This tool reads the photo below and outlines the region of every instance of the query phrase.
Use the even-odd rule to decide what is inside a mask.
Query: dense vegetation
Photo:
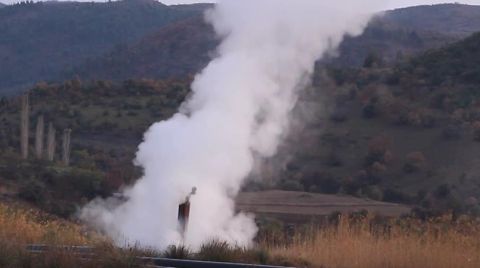
[[[436,48],[464,37],[480,29],[480,23],[477,19],[480,14],[480,8],[474,6],[456,5],[438,5],[425,7],[401,9],[387,12],[384,16],[380,16],[370,23],[364,34],[354,38],[349,37],[342,45],[339,50],[340,57],[334,57],[323,61],[340,66],[361,66],[365,58],[373,53],[383,58],[385,63],[391,63],[400,58],[416,54],[430,48]],[[199,17],[168,26],[138,42],[107,54],[78,67],[75,72],[86,78],[121,79],[126,75],[131,78],[160,78],[174,76],[180,76],[193,73],[208,62],[212,51],[218,42],[214,37],[213,29],[207,25]],[[430,17],[430,22],[423,21],[423,17]],[[407,18],[412,20],[406,23]]]
[[[342,56],[325,60],[316,70],[312,86],[303,91],[295,110],[290,134],[276,157],[259,164],[259,170],[243,188],[250,191],[273,189],[351,195],[363,198],[408,204],[414,208],[412,214],[398,219],[387,219],[361,212],[348,216],[332,215],[323,219],[321,229],[302,227],[297,230],[269,218],[257,217],[260,230],[254,249],[232,247],[220,241],[208,242],[196,253],[181,245],[173,246],[163,253],[140,249],[119,250],[107,239],[65,219],[73,219],[79,207],[97,196],[109,196],[140,177],[143,171],[133,164],[137,146],[150,125],[173,115],[190,93],[191,74],[206,64],[217,42],[210,27],[201,21],[201,13],[207,6],[202,5],[170,7],[151,1],[128,0],[108,3],[22,3],[0,9],[0,65],[9,67],[0,70],[0,96],[6,89],[30,83],[30,158],[23,161],[20,156],[19,135],[21,96],[0,97],[0,267],[72,267],[80,265],[94,267],[131,267],[139,264],[136,256],[154,254],[168,257],[318,267],[478,267],[480,263],[480,228],[478,224],[480,189],[480,79],[480,33],[452,43],[480,29],[480,8],[461,5],[429,6],[392,11],[372,22],[364,35],[346,40],[340,49]],[[58,131],[54,162],[34,157],[35,126],[40,115]],[[76,255],[60,250],[38,256],[25,252],[26,243],[74,244],[96,246],[95,254],[104,257],[91,260],[79,259]],[[67,128],[73,130],[70,166],[61,162],[61,132]]]
[[[60,2],[38,2],[28,1],[2,8],[0,12],[0,62],[2,66],[10,66],[0,71],[0,87],[1,91],[20,89],[39,81],[46,80],[58,80],[70,75],[70,70],[77,65],[108,52],[118,50],[122,47],[139,40],[170,23],[201,14],[203,8],[181,7],[168,7],[156,1],[144,0],[127,0],[104,3]]]
[[[46,122],[51,122],[57,130],[56,157],[54,161],[36,160],[22,161],[18,152],[19,144],[19,114],[20,102],[19,98],[1,99],[0,104],[0,184],[8,196],[18,196],[51,212],[64,216],[72,215],[78,205],[86,202],[97,196],[106,196],[116,191],[123,185],[128,184],[141,175],[132,164],[137,144],[141,142],[143,134],[152,123],[170,117],[177,109],[189,92],[188,83],[184,81],[173,81],[129,80],[122,83],[113,83],[105,81],[96,81],[84,83],[79,80],[71,80],[61,84],[38,83],[30,92],[31,111],[30,144],[34,143],[35,126],[38,116],[43,115]],[[66,167],[61,164],[61,131],[67,128],[73,129],[73,144],[71,154],[72,166]],[[31,149],[33,156],[33,145]]]
[[[448,209],[465,212],[478,213],[478,193],[480,188],[477,152],[479,148],[480,122],[480,110],[478,106],[478,89],[480,85],[470,74],[477,72],[478,46],[479,38],[477,34],[466,40],[438,50],[429,51],[418,57],[403,60],[393,67],[383,66],[381,57],[367,58],[363,67],[353,69],[333,67],[317,72],[316,83],[321,85],[321,92],[315,87],[307,91],[301,100],[303,105],[316,111],[315,116],[305,117],[299,109],[297,118],[304,118],[305,128],[292,134],[284,149],[285,153],[294,153],[294,157],[283,157],[281,153],[273,162],[274,167],[281,167],[281,174],[273,173],[272,177],[282,177],[280,185],[283,189],[331,193],[345,193],[387,201],[419,205],[419,212],[426,210],[433,213]]]
[[[418,56],[407,55],[449,42],[475,29],[476,20],[472,19],[457,32],[451,27],[441,34],[431,32],[442,29],[428,23],[417,22],[416,30],[395,26],[395,22],[416,16],[417,8],[391,12],[384,20],[375,20],[361,37],[348,39],[341,49],[354,52],[318,65],[312,86],[302,93],[291,132],[278,156],[261,164],[260,181],[254,179],[244,187],[248,190],[276,189],[350,195],[384,201],[409,204],[415,208],[414,213],[422,218],[439,215],[447,211],[477,215],[480,211],[480,172],[478,151],[480,146],[479,61],[480,34],[476,34],[454,44],[422,53]],[[0,25],[8,37],[0,40],[16,47],[23,56],[35,58],[31,65],[35,68],[47,62],[54,65],[64,60],[79,63],[69,74],[74,78],[61,82],[38,82],[30,88],[30,144],[34,143],[35,124],[40,115],[55,126],[58,133],[67,128],[73,129],[71,165],[66,167],[60,160],[62,136],[58,135],[56,157],[52,162],[40,159],[21,160],[19,152],[19,130],[20,96],[0,98],[0,200],[22,200],[62,217],[73,216],[78,207],[97,196],[108,196],[141,177],[141,170],[133,165],[132,161],[143,134],[152,123],[168,118],[175,113],[190,92],[191,74],[208,62],[208,53],[217,42],[209,26],[201,22],[199,14],[206,6],[167,7],[153,2],[125,1],[105,4],[75,3],[23,3],[0,10],[0,21],[8,17],[33,33],[32,23],[19,15],[29,9],[32,18],[56,10],[60,14],[44,16],[64,20],[71,8],[78,8],[87,17],[106,8],[121,21],[115,21],[115,27],[122,24],[120,17],[139,16],[148,10],[164,14],[146,25],[143,19],[126,31],[134,31],[140,25],[145,32],[126,38],[120,30],[109,33],[112,39],[130,44],[108,52],[106,41],[85,39],[90,50],[81,57],[104,45],[102,55],[80,64],[81,60],[48,54],[59,49],[33,49],[31,43],[22,50],[23,43],[14,44],[15,33]],[[53,78],[48,74],[21,68],[14,62],[7,61],[13,68],[1,71],[0,75],[24,79],[10,72],[21,72],[31,82],[41,78]],[[422,14],[452,9],[458,12],[475,12],[460,4],[419,8]],[[95,25],[73,19],[69,41],[80,39],[76,34]],[[0,50],[0,58],[30,62]],[[145,77],[182,76],[177,79],[139,79]],[[49,31],[32,38],[48,36],[54,41],[56,34]],[[102,36],[102,26],[88,33]],[[35,53],[53,56],[48,59],[36,58]],[[354,59],[350,67],[343,67],[350,59]],[[46,20],[47,26],[54,29],[52,21]],[[381,50],[391,43],[394,49]],[[67,31],[63,26],[58,26],[58,32]],[[375,53],[369,53],[367,48],[375,48]]]
[[[474,80],[465,80],[461,74],[470,71],[479,51],[472,48],[479,38],[475,35],[466,40],[438,50],[429,51],[418,57],[401,61],[392,67],[379,64],[381,57],[367,58],[363,67],[350,69],[333,66],[317,70],[314,85],[303,93],[296,114],[296,126],[277,157],[263,164],[262,182],[249,182],[245,187],[250,190],[276,188],[334,194],[341,193],[385,201],[411,204],[417,207],[416,212],[422,217],[452,209],[457,212],[478,213],[480,183],[477,179],[480,172],[476,165],[480,136],[480,113],[476,91],[479,84]],[[9,196],[16,195],[58,214],[67,215],[73,212],[76,204],[83,203],[98,195],[104,196],[110,194],[123,185],[131,183],[142,174],[131,163],[137,146],[141,141],[142,135],[152,123],[170,117],[189,94],[189,80],[128,80],[122,83],[96,80],[90,82],[75,79],[60,83],[39,83],[31,89],[32,116],[32,130],[37,116],[42,115],[59,129],[73,128],[72,167],[65,168],[58,163],[46,163],[39,161],[22,162],[18,160],[18,119],[20,102],[18,98],[3,98],[0,102],[1,119],[0,146],[2,153],[0,179],[7,182]],[[429,80],[422,68],[448,70],[445,66],[455,67],[455,74],[437,76],[440,81]],[[456,65],[445,63],[456,59],[462,54],[465,59]],[[310,107],[309,118],[301,114],[302,107]],[[65,197],[64,192],[74,193]]]
[[[70,79],[78,75],[83,79],[104,79],[121,81],[127,79],[158,79],[176,77],[184,77],[195,73],[209,61],[213,49],[218,43],[211,27],[202,22],[202,14],[210,5],[166,6],[156,1],[146,0],[126,0],[106,3],[25,2],[5,7],[0,12],[0,62],[2,66],[10,66],[0,72],[0,95],[24,90],[39,81],[49,81]],[[341,57],[327,60],[339,66],[361,66],[365,58],[373,53],[383,59],[385,64],[389,64],[399,59],[464,38],[480,28],[480,7],[451,4],[402,9],[387,12],[385,16],[376,18],[369,26],[364,35],[356,38],[348,38],[339,50]]]
[[[218,41],[211,27],[204,22],[203,17],[199,16],[166,26],[138,42],[131,45],[119,48],[106,54],[91,60],[75,68],[73,72],[83,78],[90,78],[116,80],[121,80],[125,77],[138,78],[156,78],[183,77],[194,74],[208,63]]]
[[[463,84],[469,84],[473,86],[480,84],[480,67],[478,63],[480,62],[480,52],[478,48],[480,47],[480,33],[477,33],[461,42],[451,46],[438,50],[432,51],[414,60],[411,64],[404,67],[405,71],[425,79],[431,86],[439,86],[445,83],[452,85]]]

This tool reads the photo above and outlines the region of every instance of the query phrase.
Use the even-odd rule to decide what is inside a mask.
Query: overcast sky
[[[457,1],[441,0],[385,0],[389,3],[388,5],[388,9],[392,9],[394,8],[410,6],[426,4],[451,3],[457,2],[465,4],[480,5],[480,0],[461,0]],[[160,2],[167,4],[186,4],[204,2],[215,2],[215,0],[160,0]],[[5,3],[13,3],[23,1],[21,0],[0,0],[0,2]],[[90,2],[93,0],[75,0],[78,1],[86,1]],[[101,3],[104,0],[100,0]],[[361,1],[363,0],[358,0]]]
[[[388,3],[388,8],[394,8],[410,6],[427,4],[450,3],[458,2],[460,3],[476,5],[480,5],[480,0],[462,0],[458,1],[438,0],[388,0],[389,4]],[[160,2],[162,2],[166,4],[183,4],[203,2],[215,2],[215,0],[206,1],[190,0],[164,0]]]

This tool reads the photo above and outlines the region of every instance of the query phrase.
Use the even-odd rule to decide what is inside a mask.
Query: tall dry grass
[[[464,268],[480,268],[480,222],[467,218],[462,218],[453,222],[449,216],[426,222],[413,219],[399,220],[385,224],[378,225],[372,224],[371,219],[364,219],[354,223],[350,220],[344,217],[340,219],[337,225],[326,227],[297,235],[292,241],[283,245],[272,245],[272,243],[263,243],[271,255],[288,259],[300,259],[308,263],[308,267],[347,268]]]
[[[326,224],[321,227],[310,227],[295,231],[278,229],[263,236],[256,248],[248,249],[232,247],[222,241],[213,241],[203,246],[199,252],[194,253],[185,247],[171,247],[162,255],[166,257],[269,264],[304,267],[341,268],[475,268],[480,267],[480,221],[466,217],[453,220],[448,216],[425,222],[415,219],[377,220],[369,216],[357,218],[340,217],[331,224]],[[158,252],[151,252],[134,249],[118,249],[107,239],[94,233],[88,233],[82,226],[48,216],[33,210],[14,208],[0,204],[0,267],[93,267],[139,267],[143,264],[135,257],[140,256],[160,256]],[[54,250],[44,254],[33,254],[25,251],[25,245],[30,243],[56,245],[87,245],[96,247],[92,256],[86,257],[71,252],[62,250]]]
[[[0,203],[0,240],[8,241],[11,244],[40,244],[79,245],[84,245],[98,243],[104,239],[97,234],[88,232],[82,226],[42,213],[37,210],[4,205]]]

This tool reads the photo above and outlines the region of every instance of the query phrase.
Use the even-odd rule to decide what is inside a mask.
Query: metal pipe
[[[185,236],[187,231],[189,218],[190,214],[190,198],[194,195],[196,194],[196,187],[193,187],[191,193],[186,197],[185,202],[179,205],[178,210],[178,228],[183,240],[185,240]]]

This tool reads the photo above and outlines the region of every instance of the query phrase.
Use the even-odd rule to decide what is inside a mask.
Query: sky
[[[458,1],[438,0],[389,0],[389,9],[411,6],[429,4],[448,3],[452,3],[457,2],[465,4],[480,5],[480,0],[462,0]],[[215,2],[215,0],[206,1],[192,0],[164,0],[160,2],[162,2],[166,4],[186,4],[202,2]]]
[[[447,3],[451,3],[458,2],[463,4],[480,5],[480,0],[460,0],[456,1],[440,0],[388,0],[389,4],[387,9],[391,9],[395,8],[411,6],[417,5],[432,4]],[[172,4],[187,4],[203,2],[217,2],[214,0],[160,0],[160,2],[171,5]],[[23,1],[21,0],[0,0],[0,2],[5,3],[13,3]],[[91,0],[76,0],[79,1],[86,1],[91,2]],[[101,3],[104,0],[100,0]],[[358,0],[361,1],[363,0]]]
[[[419,5],[429,4],[450,3],[458,2],[463,4],[480,5],[480,0],[462,0],[458,1],[438,0],[389,0],[388,9],[392,9],[396,8],[412,6]],[[217,2],[214,0],[205,0],[201,1],[197,0],[164,0],[160,2],[162,2],[166,4],[188,4],[202,2]]]

